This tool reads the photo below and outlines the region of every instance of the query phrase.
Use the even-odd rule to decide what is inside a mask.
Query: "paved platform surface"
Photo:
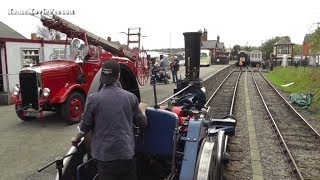
[[[71,137],[76,134],[76,125],[68,125],[54,113],[49,112],[45,114],[44,118],[26,122],[21,121],[15,114],[14,106],[0,106],[0,180],[10,180],[39,179],[47,180],[54,179],[55,172],[55,167],[54,165],[40,173],[36,173],[36,170],[49,163],[55,159],[56,157],[65,155],[71,146],[70,141]],[[152,86],[149,84],[140,88],[141,97],[142,101],[147,103],[152,107],[154,104],[153,91]],[[175,84],[171,82],[170,84],[157,86],[158,98],[160,101],[171,95],[172,95]],[[201,67],[199,76],[203,78],[227,66],[225,65],[212,65],[209,67]],[[180,67],[178,77],[181,75],[184,79],[184,67]]]

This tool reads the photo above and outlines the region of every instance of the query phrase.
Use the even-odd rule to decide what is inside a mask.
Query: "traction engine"
[[[202,86],[202,81],[199,77],[200,71],[200,44],[201,32],[189,32],[184,34],[185,39],[186,73],[186,77],[182,80],[178,80],[177,85],[173,95],[161,102],[157,103],[156,84],[153,84],[154,90],[155,106],[147,109],[146,114],[148,121],[148,126],[145,130],[134,127],[135,132],[136,153],[135,157],[137,164],[137,171],[138,179],[144,180],[151,179],[164,179],[168,180],[172,179],[191,180],[223,179],[224,168],[229,159],[226,150],[228,135],[234,135],[235,131],[236,121],[234,117],[228,116],[223,119],[212,119],[208,113],[210,107],[205,107],[206,101],[205,90]],[[84,138],[79,144],[78,148],[72,147],[66,156],[58,159],[55,162],[59,171],[57,175],[56,179],[94,179],[99,177],[96,170],[96,161],[91,158],[85,145],[86,139]],[[93,93],[97,91],[97,87],[91,87]]]

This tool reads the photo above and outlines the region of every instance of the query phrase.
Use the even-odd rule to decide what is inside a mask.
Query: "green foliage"
[[[245,45],[244,50],[249,52],[252,51],[251,46],[246,46]]]
[[[302,53],[302,45],[296,44],[293,46],[293,56],[301,55]]]
[[[270,57],[270,53],[274,52],[273,51],[273,45],[279,41],[280,39],[284,38],[288,40],[288,41],[292,41],[291,40],[289,36],[277,36],[275,37],[274,37],[270,39],[269,39],[263,43],[262,43],[261,47],[261,51],[266,54],[267,57]]]
[[[312,99],[312,103],[310,109],[311,110],[318,113],[317,117],[318,115],[320,118],[320,69],[311,68],[297,67],[299,68],[293,67],[286,67],[288,68],[277,67],[267,75],[268,79],[270,79],[273,83],[274,84],[283,90],[290,93],[294,93],[311,92],[313,95]],[[294,84],[288,87],[282,87],[281,85],[287,84],[293,82],[294,82]]]
[[[316,31],[312,33],[310,40],[311,53],[313,54],[318,53],[320,52],[320,27],[319,27],[315,30]]]
[[[232,56],[236,56],[240,50],[240,45],[234,45],[232,49],[231,54]]]

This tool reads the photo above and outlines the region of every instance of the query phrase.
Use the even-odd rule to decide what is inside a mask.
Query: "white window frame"
[[[40,55],[40,48],[21,48],[21,65],[22,69],[24,67],[29,67],[30,63],[35,64],[34,60],[29,60],[33,57],[38,57],[38,63],[40,63],[41,56]],[[31,53],[34,51],[38,51],[38,53]],[[27,54],[28,50],[30,54]],[[26,58],[26,56],[28,57],[30,58]]]

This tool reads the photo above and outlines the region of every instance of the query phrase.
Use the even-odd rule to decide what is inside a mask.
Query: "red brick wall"
[[[303,56],[309,56],[310,46],[311,45],[307,42],[306,41],[303,45],[302,50]]]

